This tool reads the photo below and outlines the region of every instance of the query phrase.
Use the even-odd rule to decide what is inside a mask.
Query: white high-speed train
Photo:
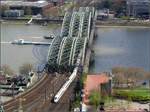
[[[78,67],[76,67],[71,75],[68,80],[68,81],[65,82],[65,83],[54,97],[54,102],[57,103],[61,97],[67,89],[71,83],[72,83],[75,78],[77,74]]]
[[[69,78],[61,88],[54,97],[54,101],[53,99],[54,103],[57,103],[59,100],[63,95],[69,86],[74,80],[77,74],[78,69],[80,62],[82,51],[79,55],[78,60],[77,58],[76,66],[73,71],[73,72]]]

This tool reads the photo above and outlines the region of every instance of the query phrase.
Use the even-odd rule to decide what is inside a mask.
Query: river
[[[95,60],[93,64],[91,64],[89,71],[91,73],[98,73],[111,71],[111,67],[114,66],[118,65],[125,66],[135,66],[140,67],[146,70],[150,70],[150,29],[134,28],[97,28],[96,31],[98,37],[94,39],[93,49],[95,53],[94,60]],[[53,34],[57,35],[60,33],[61,25],[51,24],[47,26],[33,25],[2,24],[1,27],[1,65],[8,64],[12,70],[13,69],[16,73],[17,74],[19,70],[19,68],[23,63],[28,62],[33,64],[35,68],[35,70],[42,70],[47,59],[48,50],[49,46],[37,45],[13,45],[9,43],[10,41],[18,39],[23,39],[27,41],[37,41],[35,42],[43,41],[47,41],[51,42],[51,40],[49,40],[43,39],[43,36],[49,34]]]
[[[14,40],[23,39],[26,41],[33,41],[38,42],[43,41],[47,41],[51,42],[51,40],[45,39],[42,37],[45,35],[53,34],[58,35],[60,31],[61,25],[51,24],[47,26],[33,25],[14,24],[2,24],[1,27],[1,65],[8,65],[17,75],[19,71],[19,67],[24,63],[28,62],[34,65],[35,69],[35,71],[43,69],[44,65],[46,62],[48,51],[49,46],[41,45],[13,45],[9,43],[10,41]]]
[[[150,29],[134,28],[97,28],[96,32],[98,36],[95,38],[93,46],[93,49],[95,53],[94,59],[94,63],[90,66],[89,72],[91,73],[95,73],[108,72],[112,70],[110,69],[114,66],[134,66],[139,67],[145,70],[149,71],[150,69]]]

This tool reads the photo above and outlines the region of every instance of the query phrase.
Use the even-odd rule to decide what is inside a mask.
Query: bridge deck
[[[86,53],[85,64],[84,65],[83,72],[84,72],[88,73],[89,69],[89,66],[91,54],[91,50],[94,37],[95,29],[95,23],[97,16],[97,12],[95,12],[95,18],[94,16],[93,26],[91,32],[90,39],[89,40],[88,49]]]

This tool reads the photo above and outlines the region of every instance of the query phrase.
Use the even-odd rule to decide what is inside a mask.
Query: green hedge
[[[145,91],[141,90],[136,91],[138,90],[114,90],[114,95],[117,97],[128,99],[131,99],[133,101],[145,101],[150,100],[150,95],[148,90]]]
[[[130,20],[130,17],[126,16],[124,16],[123,15],[122,20]]]
[[[83,71],[81,78],[80,76],[80,80],[77,82],[76,89],[76,96],[74,104],[74,107],[79,107],[79,106],[81,99],[81,93],[83,82],[86,82],[87,77],[87,73],[84,73]]]

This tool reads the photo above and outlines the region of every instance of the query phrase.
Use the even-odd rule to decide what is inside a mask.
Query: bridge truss
[[[79,54],[82,50],[82,65],[84,64],[84,60],[86,49],[86,48],[90,34],[91,27],[92,21],[94,14],[94,8],[86,7],[82,7],[78,8],[74,8],[73,10],[73,13],[67,12],[66,13],[63,20],[61,32],[59,36],[53,39],[51,46],[50,44],[47,60],[47,67],[49,72],[57,72],[68,71],[72,71],[75,66]]]

